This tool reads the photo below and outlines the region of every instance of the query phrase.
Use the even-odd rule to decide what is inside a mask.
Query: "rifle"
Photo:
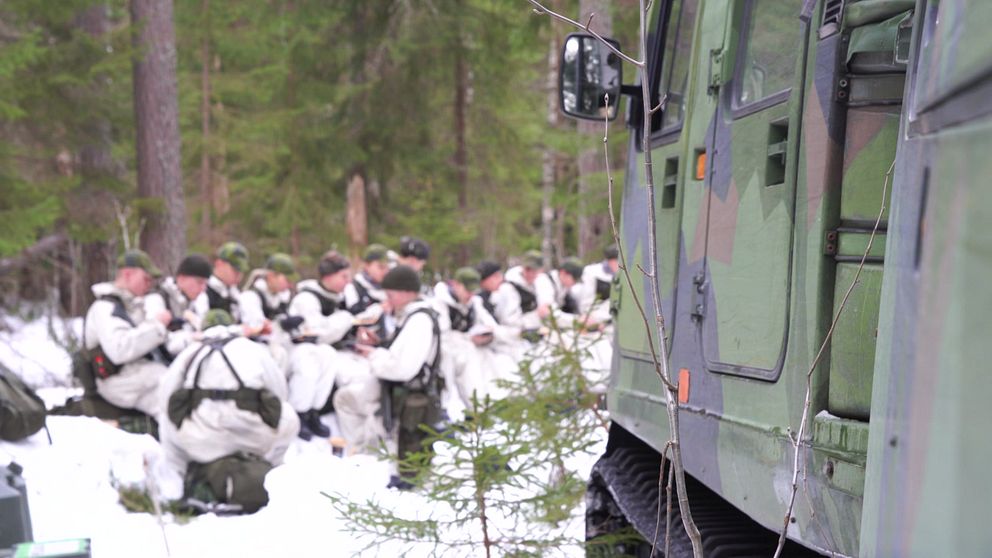
[[[384,429],[387,433],[392,431],[394,426],[395,420],[393,405],[393,391],[397,384],[395,382],[384,380],[380,380],[380,386],[381,390],[380,399],[380,412],[382,417]]]

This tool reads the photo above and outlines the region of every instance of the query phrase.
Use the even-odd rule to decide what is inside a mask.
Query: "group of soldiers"
[[[329,438],[334,417],[349,452],[385,445],[401,455],[415,450],[422,424],[443,428],[448,416],[445,407],[460,407],[470,419],[474,403],[485,397],[501,397],[498,379],[510,379],[536,344],[551,342],[551,330],[579,335],[599,332],[584,366],[597,378],[604,378],[611,359],[609,289],[618,268],[615,247],[606,249],[603,260],[586,266],[575,258],[564,259],[556,269],[546,270],[540,252],[529,251],[509,270],[490,260],[456,270],[451,277],[432,286],[421,280],[431,249],[423,240],[404,236],[396,252],[376,243],[367,247],[357,271],[341,253],[329,251],[320,258],[315,279],[300,280],[291,256],[272,253],[262,269],[250,270],[248,249],[236,241],[223,244],[212,259],[193,253],[182,260],[173,276],[165,277],[145,252],[130,249],[119,258],[115,280],[91,287],[96,299],[86,314],[83,343],[94,373],[96,394],[114,407],[139,411],[158,420],[159,436],[170,466],[182,476],[190,463],[206,463],[237,453],[259,456],[278,466],[294,438]],[[410,485],[396,474],[389,483],[402,489]]]

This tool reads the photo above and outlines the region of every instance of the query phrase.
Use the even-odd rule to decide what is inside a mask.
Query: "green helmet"
[[[363,259],[365,262],[382,261],[387,259],[388,255],[388,250],[384,245],[378,244],[369,244],[364,253]]]
[[[293,260],[288,254],[282,253],[274,253],[268,257],[265,265],[265,269],[286,275],[288,277],[296,277],[297,274]]]
[[[230,313],[225,310],[216,308],[208,311],[204,317],[201,328],[205,330],[215,326],[228,326],[233,324],[234,322],[233,318]]]
[[[238,271],[245,274],[249,269],[249,257],[247,249],[241,243],[232,241],[224,244],[217,250],[217,258],[230,264]]]
[[[558,268],[558,269],[568,273],[577,280],[581,279],[584,267],[581,261],[573,257],[569,257],[562,261]]]
[[[534,250],[529,250],[523,255],[522,260],[523,266],[529,269],[539,269],[543,268],[543,256],[540,251]]]
[[[481,281],[480,273],[475,269],[471,267],[462,267],[455,271],[453,279],[461,284],[470,291],[474,291],[478,289]]]
[[[117,264],[118,269],[127,268],[135,268],[142,269],[152,276],[157,278],[162,276],[162,272],[152,261],[150,257],[146,252],[136,249],[125,251],[118,259]]]

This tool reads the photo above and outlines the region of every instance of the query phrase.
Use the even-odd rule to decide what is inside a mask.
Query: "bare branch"
[[[656,516],[656,527],[652,541],[652,546],[650,558],[655,558],[657,547],[657,542],[660,530],[661,518],[661,498],[664,475],[666,460],[668,452],[671,448],[671,442],[668,442],[663,449],[660,462],[658,482],[658,493],[659,495]],[[669,498],[667,502],[669,515],[666,524],[666,547],[670,536],[670,516],[671,504],[669,491]],[[670,556],[666,550],[665,556]]]
[[[553,18],[571,25],[588,33],[605,45],[616,54],[624,60],[632,64],[641,69],[646,67],[642,61],[635,60],[622,52],[612,44],[599,34],[589,28],[588,24],[584,26],[578,22],[551,10],[545,7],[536,0],[526,0],[530,3],[535,6],[535,13],[541,14],[545,14]]]
[[[586,29],[590,29],[591,27],[592,22],[595,16],[595,12],[591,13],[590,13],[589,17],[585,26]]]
[[[666,388],[665,393],[672,455],[671,464],[672,475],[676,486],[683,525],[692,545],[694,558],[702,558],[703,552],[700,534],[692,518],[685,483],[685,476],[679,439],[679,404],[675,394],[677,389],[670,379],[669,369],[668,340],[662,308],[657,269],[657,228],[655,208],[655,195],[651,149],[644,149],[645,186],[647,193],[647,204],[651,229],[648,243],[650,264],[649,272],[637,266],[645,276],[650,278],[655,324],[651,326],[630,276],[629,269],[616,223],[613,201],[613,177],[609,170],[608,136],[609,118],[604,118],[605,133],[604,142],[609,191],[609,206],[611,226],[625,280],[648,331],[649,347],[656,372]],[[639,0],[640,13],[639,22],[639,50],[642,61],[635,60],[625,55],[593,31],[573,20],[549,10],[536,0],[526,0],[536,8],[535,12],[547,15],[590,33],[623,59],[637,67],[640,75],[642,105],[642,141],[645,146],[650,145],[650,125],[651,115],[649,81],[646,75],[647,45],[647,21],[645,0]]]
[[[656,106],[649,111],[649,114],[652,115],[657,112],[664,109],[667,106],[668,98],[667,92]]]
[[[59,248],[68,238],[62,233],[57,233],[40,238],[34,245],[24,249],[20,255],[0,259],[0,275],[4,275],[21,268],[31,260]]]
[[[835,314],[831,324],[817,353],[806,374],[806,388],[805,397],[800,425],[796,437],[791,492],[789,503],[783,522],[783,526],[774,558],[779,558],[784,547],[789,525],[791,521],[798,487],[798,478],[800,470],[800,457],[802,453],[802,442],[809,420],[809,410],[811,405],[812,375],[819,363],[831,339],[837,324],[855,287],[858,283],[874,241],[885,210],[889,183],[895,164],[894,159],[884,178],[881,204],[879,212],[864,252],[854,277],[841,302]]]
[[[605,165],[608,181],[608,205],[612,234],[617,247],[620,261],[619,269],[622,271],[633,300],[646,329],[650,332],[652,328],[646,312],[631,278],[626,258],[626,254],[622,244],[617,226],[613,201],[614,181],[610,165],[608,141],[609,127],[609,119],[604,117],[604,136],[603,141]],[[648,335],[647,339],[655,370],[661,381],[668,390],[677,390],[677,386],[673,385],[663,371],[655,346],[654,335]],[[638,262],[636,266],[641,272],[646,274]],[[608,93],[605,97],[608,106],[609,97]]]

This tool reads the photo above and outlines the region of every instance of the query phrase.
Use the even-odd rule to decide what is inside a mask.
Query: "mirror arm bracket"
[[[627,95],[632,97],[636,99],[640,99],[642,94],[642,90],[640,85],[621,85],[620,92],[621,95]]]

